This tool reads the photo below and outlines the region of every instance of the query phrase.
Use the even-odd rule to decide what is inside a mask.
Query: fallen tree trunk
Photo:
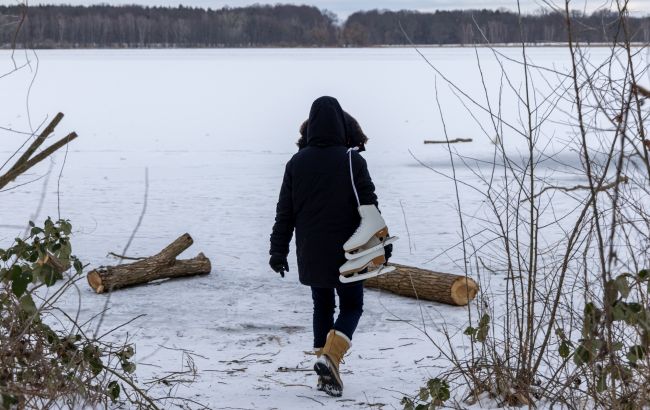
[[[202,252],[194,258],[185,260],[176,260],[171,264],[155,271],[140,267],[136,269],[123,269],[126,265],[111,267],[103,267],[89,272],[87,278],[90,285],[98,294],[126,287],[149,282],[156,280],[183,277],[204,274],[209,274],[211,271],[211,262]]]
[[[190,235],[186,233],[178,238],[156,255],[141,260],[133,263],[114,266],[101,267],[88,273],[87,278],[90,285],[97,293],[101,293],[154,280],[172,277],[185,276],[210,272],[210,262],[203,254],[199,254],[196,258],[184,261],[178,261],[174,258],[192,245],[193,241]]]
[[[464,143],[473,142],[473,139],[469,138],[455,138],[457,139],[445,140],[426,140],[425,139],[424,144],[445,144],[460,143]]]
[[[369,279],[365,281],[365,287],[382,289],[402,296],[438,302],[458,306],[465,306],[475,297],[478,291],[478,284],[472,279],[457,275],[432,271],[398,264],[389,264],[396,267],[395,271]]]

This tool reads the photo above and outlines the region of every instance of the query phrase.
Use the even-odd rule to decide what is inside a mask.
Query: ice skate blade
[[[375,277],[394,271],[396,268],[393,266],[382,266],[382,267],[373,271],[367,272],[362,274],[358,273],[347,276],[340,275],[339,279],[341,283],[351,283],[368,279]]]
[[[344,265],[342,265],[339,269],[340,274],[344,276],[348,276],[362,271],[366,269],[373,269],[378,268],[382,266],[386,263],[385,255],[383,249],[380,251],[375,251],[374,255],[368,256],[373,259],[365,261],[366,258],[347,261]]]
[[[394,236],[386,239],[380,244],[367,249],[362,250],[355,252],[345,252],[345,256],[347,260],[351,260],[360,258],[376,251],[384,247],[397,241],[400,237]]]

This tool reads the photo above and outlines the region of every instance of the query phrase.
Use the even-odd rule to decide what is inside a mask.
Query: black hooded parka
[[[290,242],[295,228],[296,234],[296,248],[300,283],[310,286],[331,288],[343,285],[339,282],[339,267],[345,263],[343,245],[355,231],[360,222],[355,195],[352,186],[348,153],[348,144],[344,113],[337,100],[331,97],[321,97],[312,104],[307,127],[306,146],[293,156],[286,166],[276,210],[276,217],[271,236],[270,254],[284,257],[288,255]],[[352,168],[355,183],[361,205],[378,204],[366,162],[357,151],[352,151]]]

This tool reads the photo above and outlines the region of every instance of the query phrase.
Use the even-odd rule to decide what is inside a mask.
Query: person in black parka
[[[300,283],[311,287],[314,307],[313,316],[314,347],[318,356],[329,342],[347,344],[340,356],[347,350],[362,313],[363,301],[363,282],[355,282],[345,285],[339,281],[339,268],[346,262],[343,245],[353,234],[361,222],[351,182],[348,149],[352,147],[362,148],[367,139],[354,119],[344,111],[334,97],[321,97],[313,102],[307,122],[301,128],[302,137],[298,144],[300,149],[287,163],[277,205],[275,222],[270,239],[270,265],[273,270],[282,274],[289,269],[287,257],[294,228],[296,233],[296,250]],[[374,185],[369,174],[366,162],[357,151],[353,150],[351,154],[354,181],[361,205],[377,204]],[[335,290],[339,297],[340,312],[335,322]],[[330,340],[338,335],[347,341]],[[387,246],[386,257],[390,256],[390,250]]]

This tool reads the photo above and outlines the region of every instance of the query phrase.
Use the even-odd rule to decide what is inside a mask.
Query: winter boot
[[[322,377],[318,374],[317,389],[319,391],[325,391],[324,383]],[[314,353],[317,357],[317,359],[321,357],[323,352],[323,348],[322,347],[320,348],[316,348],[314,349]]]
[[[339,397],[342,395],[343,385],[339,372],[339,366],[342,361],[343,357],[351,345],[350,339],[341,332],[332,329],[328,334],[325,346],[322,355],[318,359],[314,367],[315,371],[321,378],[324,385],[324,390],[329,396]]]
[[[346,241],[343,247],[345,252],[352,254],[364,247],[370,240],[374,236],[383,241],[389,237],[388,229],[384,220],[379,211],[375,205],[359,205],[358,210],[361,220],[361,221],[359,226],[352,236]]]

